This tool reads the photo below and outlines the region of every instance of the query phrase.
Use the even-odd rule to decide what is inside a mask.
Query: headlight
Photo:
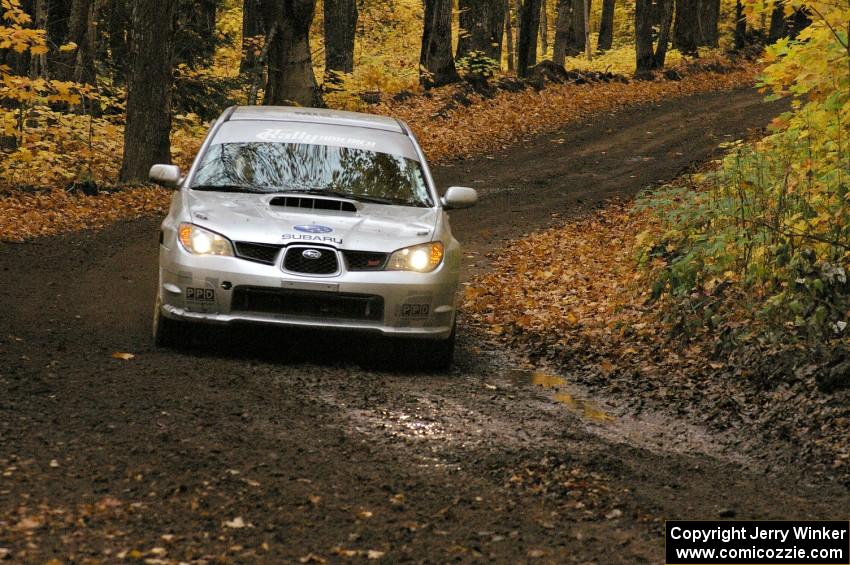
[[[233,256],[233,251],[231,243],[224,237],[208,230],[189,223],[181,223],[178,232],[180,242],[185,249],[192,254],[203,255]]]
[[[442,243],[438,242],[433,242],[401,249],[393,253],[388,262],[386,269],[394,271],[405,271],[428,272],[434,271],[442,262],[444,254],[444,247]]]

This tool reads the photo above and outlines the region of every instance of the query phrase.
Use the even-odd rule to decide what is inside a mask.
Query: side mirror
[[[151,167],[149,174],[149,179],[153,182],[162,186],[170,188],[176,188],[182,180],[182,174],[180,169],[177,165],[160,164],[156,164]]]
[[[476,190],[471,188],[454,186],[449,188],[441,200],[442,204],[445,209],[459,209],[468,208],[476,204],[478,197]]]

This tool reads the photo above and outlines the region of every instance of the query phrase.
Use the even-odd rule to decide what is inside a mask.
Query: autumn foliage
[[[666,188],[648,196],[643,203],[661,222],[657,234],[645,234],[641,254],[646,265],[659,269],[654,293],[672,295],[685,304],[693,293],[716,293],[727,287],[744,288],[760,320],[771,325],[773,339],[785,340],[791,336],[846,340],[850,298],[847,272],[850,267],[850,216],[848,184],[850,177],[850,147],[847,136],[850,119],[850,53],[845,32],[850,15],[846,9],[832,3],[799,0],[785,3],[785,10],[801,9],[812,15],[813,22],[796,40],[782,39],[767,48],[761,86],[771,97],[791,96],[793,109],[774,120],[770,135],[754,144],[733,143],[717,170],[695,178],[696,186]],[[688,326],[723,327],[725,320],[715,307],[694,310]],[[750,1],[747,8],[753,18],[770,5]]]

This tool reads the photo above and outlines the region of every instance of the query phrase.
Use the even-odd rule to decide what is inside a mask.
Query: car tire
[[[155,347],[164,348],[172,348],[179,345],[179,338],[181,334],[181,323],[177,321],[170,319],[162,315],[161,298],[157,297],[155,304],[153,319],[153,339]]]
[[[427,369],[439,372],[446,372],[450,370],[453,364],[456,341],[456,322],[453,326],[451,334],[447,339],[435,341],[425,341],[419,349],[420,366]]]

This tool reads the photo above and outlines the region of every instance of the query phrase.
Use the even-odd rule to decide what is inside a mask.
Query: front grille
[[[331,275],[339,272],[339,266],[336,252],[332,249],[320,247],[298,246],[291,246],[286,249],[283,265],[284,269],[290,272],[317,275]],[[311,253],[318,257],[308,257]]]
[[[343,251],[346,263],[346,266],[349,271],[375,271],[384,269],[389,254],[385,253],[356,251]]]
[[[245,242],[235,242],[235,250],[238,257],[251,261],[272,265],[275,261],[279,253],[283,246],[279,245],[265,244]]]
[[[291,290],[241,286],[234,289],[231,311],[286,315],[295,318],[303,318],[333,320],[376,321],[383,321],[384,306],[383,297],[371,295]]]

